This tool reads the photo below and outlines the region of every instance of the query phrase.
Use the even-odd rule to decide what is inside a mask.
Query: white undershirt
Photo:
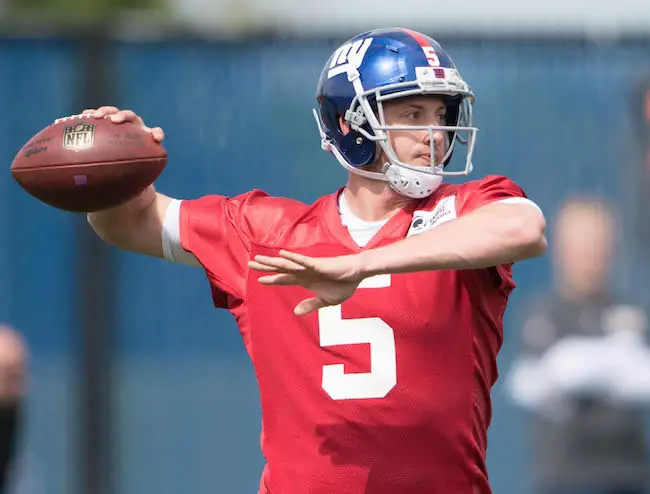
[[[385,224],[387,223],[388,219],[376,221],[366,221],[359,218],[352,212],[348,204],[344,193],[340,193],[338,200],[338,207],[341,220],[343,225],[347,227],[351,237],[360,247],[364,247]]]
[[[163,223],[162,234],[162,245],[164,258],[171,261],[192,266],[202,266],[194,255],[183,248],[181,244],[180,221],[180,211],[182,200],[173,199],[169,205],[166,211]]]

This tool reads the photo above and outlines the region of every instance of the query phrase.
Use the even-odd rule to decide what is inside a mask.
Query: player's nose
[[[429,130],[424,132],[424,143],[429,145],[431,141],[431,136],[433,136],[434,142],[437,146],[441,145],[444,141],[444,132],[440,130],[435,130],[433,131]]]

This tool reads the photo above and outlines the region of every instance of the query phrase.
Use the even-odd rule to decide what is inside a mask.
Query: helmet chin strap
[[[410,198],[421,199],[429,196],[441,185],[443,176],[418,172],[387,162],[382,169],[383,174],[393,189],[400,194]]]

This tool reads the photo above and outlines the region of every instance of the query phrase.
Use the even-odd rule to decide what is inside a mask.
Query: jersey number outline
[[[422,49],[428,62],[430,66],[437,67],[441,66],[440,65],[440,61],[438,56],[433,47],[429,46],[423,46]]]
[[[318,313],[319,335],[321,347],[343,345],[370,344],[370,372],[362,373],[345,373],[344,364],[334,364],[322,365],[322,387],[333,400],[383,398],[397,385],[397,365],[394,330],[385,321],[377,317],[342,319],[341,304],[319,309]],[[385,288],[391,285],[391,275],[379,275],[365,280],[359,285],[359,289]]]

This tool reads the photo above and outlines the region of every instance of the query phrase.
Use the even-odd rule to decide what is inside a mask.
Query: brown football
[[[162,172],[167,162],[167,152],[163,146],[154,140],[151,134],[131,123],[114,124],[109,118],[98,119],[85,115],[77,115],[57,120],[30,139],[15,157],[11,167],[12,176],[28,193],[45,203],[59,209],[76,212],[91,212],[117,206],[135,197],[150,185]]]

